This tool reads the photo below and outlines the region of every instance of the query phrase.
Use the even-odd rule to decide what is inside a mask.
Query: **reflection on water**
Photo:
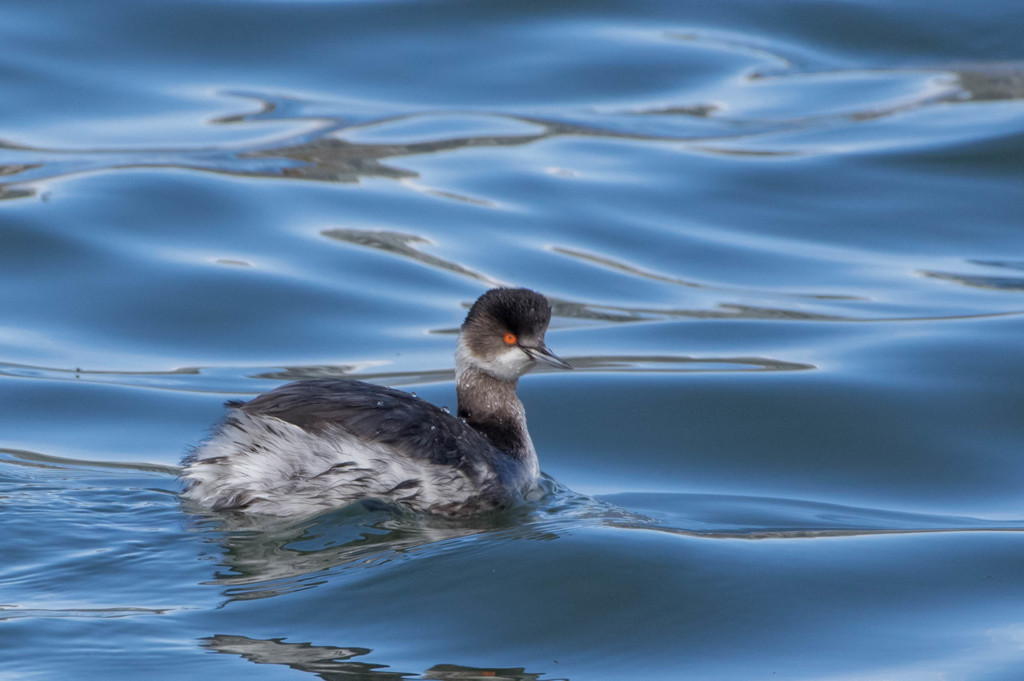
[[[664,309],[599,305],[549,295],[555,324],[560,317],[606,323],[624,323],[682,318],[777,319],[812,321],[847,321],[853,318],[802,311],[722,304],[718,310]],[[411,245],[430,242],[421,237],[382,230],[349,229],[331,229],[321,233],[325,236],[356,245],[383,251],[441,270],[454,273],[495,286],[506,284],[490,276],[476,272],[457,263],[425,253]],[[698,288],[712,288],[677,278],[657,275],[609,257],[586,254],[578,250],[555,246],[551,248],[553,252],[626,274]],[[861,300],[860,298],[822,294],[796,295],[791,297],[825,300]],[[434,333],[457,333],[458,329],[445,329]]]
[[[715,308],[705,309],[665,308],[598,304],[548,295],[553,311],[553,328],[557,328],[558,318],[605,323],[624,323],[662,321],[677,319],[714,319],[848,322],[875,321],[903,321],[948,318],[984,317],[989,315],[897,317],[857,314],[855,305],[872,301],[864,297],[819,292],[815,293],[782,292],[773,294],[782,298],[803,299],[830,304],[848,303],[849,314],[835,314],[799,309],[719,302]],[[459,263],[423,252],[415,244],[430,244],[429,240],[422,237],[385,230],[364,230],[352,228],[337,228],[321,231],[325,237],[362,247],[375,249],[443,271],[453,273],[494,286],[509,284],[487,274],[475,271]],[[756,289],[707,285],[679,277],[653,272],[608,255],[600,255],[562,246],[550,246],[551,252],[618,274],[697,289],[755,296],[759,293]],[[458,329],[433,329],[432,333],[456,334]],[[1021,313],[1015,310],[995,312],[992,316]],[[943,278],[940,274],[925,273],[936,278]]]
[[[56,456],[23,449],[5,448],[0,448],[0,463],[7,464],[63,471],[69,474],[86,475],[87,471],[79,469],[87,467],[118,470],[128,472],[137,472],[155,473],[174,476],[178,475],[179,469],[174,466],[148,463],[108,461],[89,461]]]
[[[705,371],[800,371],[814,369],[815,365],[765,358],[748,357],[716,358],[712,357],[700,358],[681,356],[596,356],[572,359],[574,368],[584,370],[590,369],[605,372],[639,373],[643,372],[662,373],[671,373]]]
[[[611,523],[614,527],[664,532],[694,537],[736,539],[797,539],[871,535],[961,532],[1024,532],[1024,518],[1000,520],[903,512],[792,499],[751,497],[729,495],[626,493],[600,496],[600,500],[614,508],[629,509],[630,516],[612,519]]]
[[[343,509],[304,524],[275,524],[259,527],[260,520],[249,518],[220,518],[217,523],[222,532],[219,542],[224,552],[222,566],[211,583],[226,586],[225,595],[229,600],[249,600],[269,597],[313,587],[321,583],[326,572],[340,568],[366,568],[403,559],[429,547],[436,551],[442,549],[441,543],[486,531],[471,525],[445,527],[419,524],[383,510],[372,511],[374,504],[367,502]]]
[[[0,376],[5,376],[114,385],[127,385],[162,390],[246,395],[267,390],[268,386],[261,383],[249,383],[237,389],[228,389],[220,378],[221,371],[214,368],[185,367],[172,370],[130,371],[84,370],[0,363]],[[738,356],[698,357],[682,355],[566,355],[578,372],[651,373],[764,371],[801,371],[816,368],[812,364],[789,361],[775,358]],[[453,382],[455,377],[453,368],[400,371],[380,371],[374,369],[383,362],[330,365],[308,365],[268,368],[249,368],[243,377],[257,381],[285,382],[323,378],[349,378],[390,386],[409,386]],[[208,386],[204,381],[170,382],[167,377],[210,379]],[[532,373],[554,373],[553,369],[538,367]],[[444,329],[435,332],[455,334],[458,329]]]
[[[389,671],[389,665],[352,661],[353,658],[369,655],[373,650],[366,648],[321,646],[308,643],[289,643],[281,639],[258,640],[242,636],[216,635],[201,639],[201,646],[220,653],[237,655],[257,664],[269,664],[284,665],[293,669],[314,674],[325,681],[399,681],[410,678],[427,679],[438,681],[475,681],[481,679],[495,679],[507,681],[539,681],[545,675],[527,672],[521,668],[490,668],[468,667],[451,664],[438,664],[420,673]]]
[[[49,608],[30,608],[15,606],[0,606],[0,622],[19,619],[56,618],[116,619],[144,615],[164,615],[174,610],[169,608],[164,609],[156,608],[127,607],[89,608],[69,608],[65,609]]]
[[[201,148],[77,149],[36,148],[9,141],[0,144],[0,199],[15,199],[35,196],[34,182],[86,172],[144,168],[178,168],[242,176],[352,183],[368,178],[406,180],[420,177],[416,171],[385,160],[471,149],[521,146],[561,137],[584,137],[691,145],[697,151],[735,155],[757,155],[814,153],[814,147],[777,149],[745,145],[749,140],[774,133],[829,125],[835,119],[857,122],[875,120],[926,107],[974,102],[1024,99],[1024,73],[1016,64],[982,64],[923,69],[814,70],[801,66],[752,39],[697,33],[668,35],[673,39],[710,51],[728,50],[755,60],[736,89],[717,93],[724,103],[672,103],[594,114],[589,111],[559,118],[495,112],[474,113],[522,129],[518,134],[482,134],[413,141],[355,142],[345,136],[418,119],[425,122],[461,112],[430,111],[410,112],[380,111],[353,101],[330,105],[261,93],[224,93],[257,100],[259,111],[215,118],[213,124],[293,123],[299,130],[269,142]],[[807,88],[874,79],[885,82],[905,78],[905,93],[886,96],[891,103],[856,109],[824,113],[809,112],[799,117],[729,117],[730,99],[744,99],[743,87],[779,87],[787,97],[790,79]],[[408,187],[442,197],[489,207],[490,202],[409,182]],[[669,120],[649,130],[643,119]],[[798,95],[808,101],[816,100],[806,92]],[[698,128],[689,122],[700,120]]]
[[[322,624],[298,634],[294,622],[280,624],[268,615],[248,625],[246,608],[273,597],[266,611],[301,621],[304,613],[295,611],[297,591],[332,590],[337,595],[368,581],[392,582],[400,594],[395,607],[418,596],[417,582],[385,570],[402,561],[410,563],[404,575],[414,575],[433,562],[434,575],[509,543],[516,547],[500,556],[533,556],[511,570],[517,577],[495,577],[494,588],[515,589],[536,580],[552,588],[574,590],[569,580],[523,544],[543,547],[543,556],[578,556],[581,561],[594,560],[595,553],[570,551],[582,535],[603,552],[591,576],[603,575],[589,598],[600,600],[616,588],[628,595],[647,575],[627,570],[636,556],[623,556],[619,569],[601,562],[613,546],[627,552],[644,549],[636,535],[697,543],[683,549],[735,550],[736,540],[766,540],[756,544],[780,549],[779,553],[759,552],[752,561],[768,560],[766,583],[754,567],[729,566],[736,604],[715,593],[705,604],[749,609],[751,592],[742,592],[746,578],[771,588],[793,545],[825,544],[838,536],[929,533],[1023,532],[1024,520],[994,520],[897,512],[789,499],[692,494],[616,494],[592,499],[545,480],[545,495],[506,513],[456,521],[395,515],[373,506],[355,506],[299,523],[260,525],[258,519],[221,515],[209,518],[197,516],[189,528],[176,528],[178,501],[170,494],[138,495],[139,490],[107,477],[111,471],[153,470],[145,485],[171,473],[128,465],[106,468],[14,450],[7,461],[46,466],[32,480],[49,488],[45,497],[15,478],[0,480],[0,495],[9,524],[34,517],[47,529],[70,512],[81,525],[63,529],[60,540],[77,548],[73,551],[31,538],[34,561],[23,560],[17,575],[21,605],[3,607],[0,618],[8,624],[51,622],[72,626],[79,622],[95,627],[137,616],[142,622],[189,621],[188,609],[201,598],[190,591],[200,579],[211,601],[193,638],[203,648],[264,665],[280,665],[328,681],[347,679],[551,679],[536,653],[525,659],[502,653],[501,663],[523,659],[524,667],[459,666],[459,656],[429,638],[419,642],[415,658],[424,660],[423,670],[391,666],[372,650],[387,648],[378,631],[360,639],[358,629]],[[79,593],[77,604],[51,603],[39,608],[25,592],[30,589],[48,598],[72,576],[96,587],[92,600]],[[856,553],[868,566],[883,566],[895,546],[870,548],[862,543]],[[797,572],[796,590],[829,580],[832,575]],[[670,589],[671,607],[684,611],[703,605],[698,594],[684,602]],[[967,583],[985,583],[978,564],[964,564]],[[458,633],[458,614],[448,613],[437,620]],[[396,641],[420,624],[395,623]],[[468,571],[446,587],[462,593]],[[1007,581],[1016,569],[1009,564],[995,572]],[[931,566],[938,554],[922,553],[919,558]],[[707,614],[712,626],[735,626]],[[861,582],[863,575],[855,571],[840,577]],[[536,617],[550,616],[560,605],[552,603],[552,611],[538,610]],[[38,516],[26,516],[25,505],[38,507]],[[124,601],[109,603],[112,594],[121,592]],[[68,560],[88,566],[69,571]],[[473,588],[485,591],[491,587],[478,581]],[[808,634],[799,621],[796,636]],[[174,580],[163,575],[184,569]],[[302,605],[317,601],[314,593]],[[844,607],[842,598],[829,604]],[[449,562],[436,560],[448,552]]]
[[[969,287],[1011,292],[1024,291],[1024,276],[986,275],[931,271],[922,271],[922,275],[935,279],[957,283]],[[1024,263],[1013,261],[976,261],[969,261],[969,264],[984,267],[998,268],[1004,270],[1024,271]]]
[[[433,557],[464,547],[467,541],[485,540],[490,544],[514,541],[549,541],[572,535],[586,527],[659,533],[705,539],[788,540],[872,535],[965,532],[1024,532],[1024,519],[991,520],[978,518],[893,511],[801,500],[707,494],[625,493],[592,497],[574,492],[546,476],[538,493],[518,507],[486,515],[460,519],[434,518],[399,513],[374,502],[365,502],[300,522],[237,515],[197,516],[208,540],[222,549],[221,568],[209,583],[225,587],[223,594],[229,602],[261,599],[314,588],[326,582],[338,570],[377,568],[393,562]]]
[[[210,517],[197,516],[202,527],[223,550],[222,570],[218,571],[212,583],[226,586],[225,596],[230,600],[248,600],[268,597],[313,587],[322,582],[327,573],[336,569],[369,568],[422,555],[437,555],[457,546],[464,540],[486,534],[491,541],[548,540],[558,537],[550,523],[597,519],[610,521],[627,519],[638,523],[642,518],[564,488],[546,477],[538,490],[520,506],[498,512],[458,519],[426,517],[402,513],[373,501],[363,502],[302,522],[242,515],[220,514]]]
[[[557,246],[550,249],[554,252],[623,274],[644,278],[659,282],[694,288],[736,292],[754,292],[753,290],[730,287],[713,286],[677,277],[650,271],[612,257],[584,252],[576,249]],[[864,297],[830,294],[783,294],[789,297],[806,298],[824,300],[844,300],[853,301],[864,300]]]
[[[382,230],[366,230],[337,228],[323,231],[322,235],[328,238],[360,246],[383,251],[396,256],[406,258],[443,271],[447,271],[486,283],[489,286],[499,286],[503,284],[492,277],[474,271],[460,264],[424,252],[416,248],[415,244],[430,244],[429,240],[419,236]]]
[[[454,370],[425,368],[400,372],[378,370],[383,360],[343,364],[261,367],[185,367],[139,371],[121,371],[41,366],[0,362],[0,375],[56,380],[141,386],[165,390],[208,391],[235,394],[263,391],[264,385],[226,388],[226,381],[210,380],[226,374],[260,380],[287,381],[316,378],[349,377],[391,385],[413,385],[454,380]],[[599,324],[668,321],[679,319],[729,319],[807,321],[864,321],[863,317],[836,315],[804,310],[725,303],[719,303],[716,309],[697,309],[611,305],[549,296],[553,310],[553,329],[559,328],[561,319]],[[581,370],[646,372],[774,370],[785,371],[813,368],[810,364],[760,357],[700,357],[653,355],[574,354],[567,357]],[[366,230],[351,228],[334,228],[320,232],[324,237],[356,246],[377,250],[441,271],[456,274],[492,287],[505,283],[485,273],[475,271],[459,263],[426,253],[418,247],[431,241],[418,236],[386,230]],[[599,256],[568,248],[552,247],[553,252],[620,273],[695,288],[729,291],[734,289],[711,287],[684,279],[650,272],[609,256]],[[826,301],[859,302],[861,297],[819,294],[779,294],[786,297]],[[426,330],[433,334],[456,335],[459,328],[445,327]],[[463,304],[468,310],[471,300]]]

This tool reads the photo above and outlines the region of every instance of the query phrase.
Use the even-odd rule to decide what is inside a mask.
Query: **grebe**
[[[545,296],[525,288],[496,288],[485,293],[472,305],[459,333],[454,356],[459,417],[403,391],[347,379],[321,379],[292,382],[246,402],[228,401],[229,413],[213,435],[186,458],[184,471],[185,497],[205,508],[284,516],[311,515],[366,499],[381,500],[415,512],[461,516],[511,505],[539,481],[538,456],[528,432],[524,408],[516,394],[517,380],[540,361],[565,370],[573,367],[547,349],[544,339],[552,311]]]

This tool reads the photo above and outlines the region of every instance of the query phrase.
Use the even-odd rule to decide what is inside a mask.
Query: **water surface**
[[[1005,3],[617,2],[283,1],[15,3],[5,5],[0,68],[0,497],[4,560],[0,566],[0,672],[7,678],[474,679],[1019,679],[1024,672],[1024,539],[1021,368],[1024,364],[1024,251],[1019,202],[1024,153],[1024,11]],[[546,293],[556,310],[547,342],[578,369],[526,376],[519,385],[547,478],[544,496],[501,514],[457,522],[401,517],[362,505],[310,519],[268,524],[200,516],[179,505],[174,467],[222,414],[221,405],[302,377],[347,376],[413,390],[433,403],[454,406],[452,346],[468,305],[489,286],[521,284]]]

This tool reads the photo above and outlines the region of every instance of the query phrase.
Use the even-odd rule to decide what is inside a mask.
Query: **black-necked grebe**
[[[547,349],[544,339],[552,311],[546,297],[524,288],[496,288],[485,293],[473,304],[460,330],[455,353],[458,417],[406,392],[353,380],[339,379],[306,380],[288,384],[245,402],[228,402],[229,414],[213,436],[187,457],[182,477],[186,484],[185,496],[206,508],[285,516],[314,514],[365,499],[382,500],[416,512],[461,515],[499,508],[512,503],[536,484],[540,473],[536,452],[527,430],[525,411],[516,394],[517,380],[539,360],[563,369],[572,367]]]

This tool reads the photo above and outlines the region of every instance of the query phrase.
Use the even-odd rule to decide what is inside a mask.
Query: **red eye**
[[[517,336],[510,332],[509,332],[504,335],[504,340],[507,344],[511,345],[517,343]]]

